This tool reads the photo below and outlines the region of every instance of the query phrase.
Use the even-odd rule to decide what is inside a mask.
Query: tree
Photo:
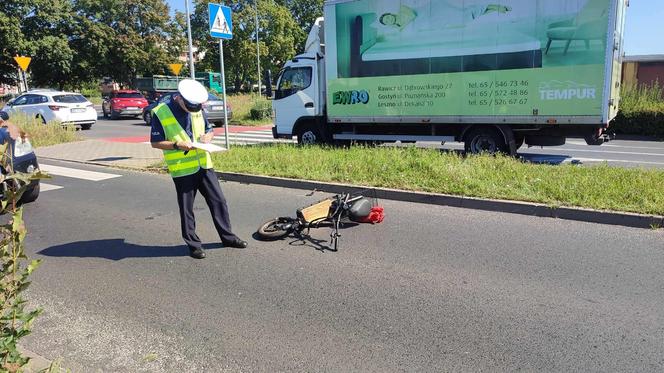
[[[74,52],[70,47],[68,42],[69,28],[72,22],[72,9],[70,0],[8,0],[0,3],[0,50],[2,57],[0,61],[0,81],[6,83],[14,83],[17,69],[11,57],[17,55],[25,55],[33,58],[30,67],[31,77],[34,84],[40,86],[49,86],[53,85],[61,87],[68,81],[74,56]]]
[[[302,51],[307,36],[315,20],[319,17],[323,17],[323,8],[324,0],[280,0],[277,2],[289,9],[296,22],[304,33],[304,38],[297,41],[298,51]]]
[[[88,45],[84,48],[88,53],[87,63],[90,64],[90,54],[97,54],[99,63],[94,69],[97,76],[108,76],[122,83],[130,84],[137,75],[167,74],[167,64],[174,61],[177,56],[170,56],[171,52],[181,47],[181,37],[177,36],[179,29],[178,19],[172,20],[169,15],[169,8],[164,0],[75,0],[75,8],[82,24],[80,42]],[[86,38],[89,32],[95,38]]]
[[[298,40],[304,40],[306,36],[295,22],[289,9],[273,0],[260,0],[258,4],[260,60],[262,70],[280,68],[284,61],[293,57],[296,53]],[[257,82],[258,76],[256,61],[256,45],[255,6],[253,1],[243,0],[232,4],[233,16],[233,39],[224,42],[224,52],[227,81],[233,84],[236,90],[240,89],[242,85],[249,85]],[[209,36],[208,1],[195,0],[194,14],[192,18],[192,31],[195,42],[201,51],[205,53],[205,58],[197,65],[197,71],[202,70],[219,71],[219,41]]]

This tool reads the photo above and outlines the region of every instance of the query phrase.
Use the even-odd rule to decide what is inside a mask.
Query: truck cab
[[[285,64],[279,75],[273,102],[273,109],[275,113],[273,132],[275,138],[288,138],[297,137],[298,142],[308,144],[320,143],[329,139],[330,134],[325,131],[325,75],[323,33],[323,19],[319,18],[313,27],[308,38],[305,52],[297,56]]]

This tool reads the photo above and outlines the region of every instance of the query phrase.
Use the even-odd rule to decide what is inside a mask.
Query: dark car
[[[224,119],[224,103],[222,99],[209,92],[208,101],[203,105],[203,109],[209,122],[214,123],[215,126],[219,126],[223,125]],[[143,118],[147,125],[150,125],[151,119],[151,110],[161,103],[169,103],[172,99],[173,95],[177,94],[177,92],[170,92],[162,95],[159,100],[145,107],[143,111]],[[232,117],[232,110],[230,105],[226,105],[228,113],[227,116],[229,121]]]
[[[144,107],[148,106],[148,102],[144,96],[139,91],[133,90],[117,90],[112,92],[110,96],[103,101],[102,106],[103,115],[106,118],[116,119],[122,116],[132,116],[137,117],[142,115]]]

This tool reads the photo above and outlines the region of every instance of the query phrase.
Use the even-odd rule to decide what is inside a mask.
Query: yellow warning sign
[[[14,59],[22,70],[25,71],[26,71],[31,61],[31,57],[19,56],[15,56]]]
[[[183,64],[177,63],[173,64],[170,64],[168,65],[170,69],[175,75],[179,75],[181,70],[183,66]]]

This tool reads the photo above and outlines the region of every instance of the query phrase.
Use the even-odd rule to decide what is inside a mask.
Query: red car
[[[116,119],[122,116],[129,116],[138,117],[142,115],[143,110],[148,104],[148,102],[140,92],[135,90],[116,90],[111,92],[111,95],[103,101],[102,106],[103,115],[106,118]]]

